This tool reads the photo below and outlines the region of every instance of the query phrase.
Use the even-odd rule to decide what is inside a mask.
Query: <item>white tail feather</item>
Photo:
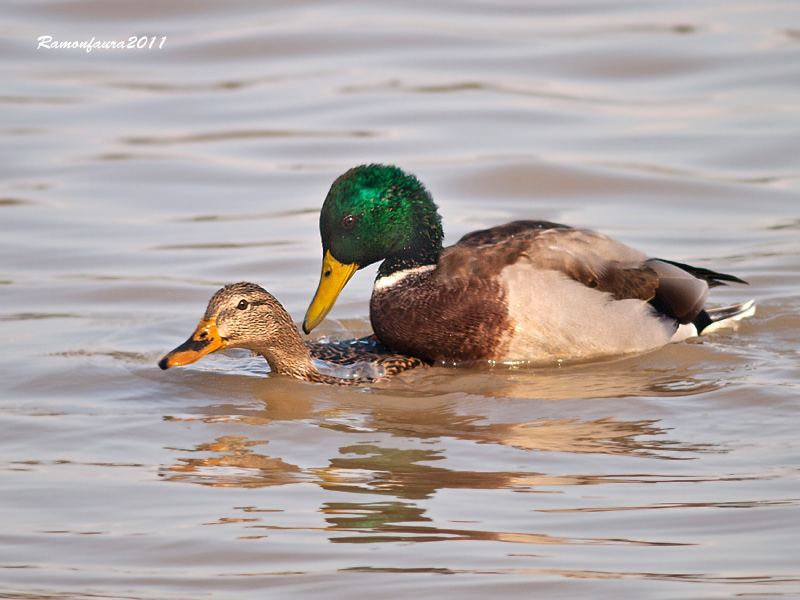
[[[754,300],[751,300],[742,304],[726,307],[710,309],[706,311],[711,321],[711,323],[702,330],[702,334],[710,333],[722,328],[734,326],[739,321],[745,318],[753,316],[756,308]],[[679,342],[699,335],[697,328],[693,323],[689,323],[680,325],[670,341],[673,342]]]
[[[712,323],[705,328],[702,333],[710,333],[724,327],[728,327],[745,318],[753,316],[755,313],[756,307],[754,299],[742,304],[723,308],[711,309],[707,311]]]

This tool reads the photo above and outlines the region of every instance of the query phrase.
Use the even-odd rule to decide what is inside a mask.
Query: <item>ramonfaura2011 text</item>
[[[126,41],[96,41],[94,37],[88,41],[57,41],[53,40],[52,36],[39,36],[37,50],[42,48],[49,49],[85,49],[88,54],[91,50],[112,49],[161,49],[166,41],[166,36],[161,37],[159,42],[156,36],[151,37],[143,36],[132,36]]]

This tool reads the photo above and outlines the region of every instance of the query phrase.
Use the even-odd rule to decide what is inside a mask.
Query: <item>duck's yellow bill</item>
[[[323,258],[322,269],[319,284],[315,295],[307,311],[303,324],[303,329],[306,334],[310,333],[327,315],[335,303],[340,292],[353,275],[360,268],[358,264],[342,264],[332,256],[330,251],[326,251]]]
[[[159,367],[165,370],[171,367],[184,365],[192,363],[204,356],[225,347],[228,343],[220,337],[216,322],[216,316],[210,319],[201,321],[192,335],[188,340],[164,356],[158,363]]]

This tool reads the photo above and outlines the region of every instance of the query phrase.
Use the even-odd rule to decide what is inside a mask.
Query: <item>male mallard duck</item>
[[[753,301],[724,309],[703,310],[709,288],[727,282],[746,283],[736,277],[665,260],[649,259],[638,251],[599,233],[544,221],[519,221],[467,234],[457,244],[443,249],[441,220],[431,196],[418,179],[396,167],[373,164],[354,167],[335,180],[321,209],[320,226],[324,261],[319,286],[305,316],[303,328],[307,334],[329,313],[341,290],[357,270],[381,260],[370,303],[370,318],[376,336],[390,349],[430,361],[459,362],[463,361],[540,362],[586,359],[646,351],[708,331],[710,326],[754,314]]]
[[[404,370],[423,365],[423,360],[390,353],[383,345],[367,340],[351,340],[343,342],[319,343],[304,342],[285,309],[273,296],[256,284],[243,282],[225,286],[214,294],[209,303],[204,316],[189,339],[163,357],[158,364],[162,369],[192,363],[205,355],[223,348],[244,348],[264,356],[269,364],[272,372],[314,382],[346,384],[370,383],[388,378]],[[379,376],[348,379],[321,374],[313,363],[312,358],[342,365],[350,365],[363,361],[370,362],[379,367]]]

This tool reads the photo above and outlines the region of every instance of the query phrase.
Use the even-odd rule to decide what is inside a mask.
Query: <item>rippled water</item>
[[[101,2],[94,0],[10,0],[0,30],[0,347],[0,598],[202,598],[325,597],[762,598],[800,595],[800,446],[797,441],[800,327],[800,9],[796,2],[402,2]],[[267,364],[240,351],[212,356],[188,367],[161,372],[154,363],[190,333],[215,289],[228,281],[254,280],[272,291],[299,321],[314,291],[319,270],[318,210],[333,178],[351,166],[376,161],[398,164],[421,177],[441,206],[448,242],[473,229],[520,218],[548,219],[599,229],[649,253],[733,273],[752,285],[713,290],[712,303],[757,299],[759,313],[733,330],[632,358],[552,369],[432,369],[369,388],[337,388],[267,376]],[[373,268],[355,277],[318,333],[339,338],[364,335]],[[155,40],[153,49],[37,49],[39,36],[57,41]]]

